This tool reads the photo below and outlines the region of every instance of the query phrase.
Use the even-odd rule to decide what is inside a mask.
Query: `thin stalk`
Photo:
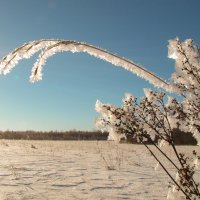
[[[167,174],[178,188],[179,188],[188,199],[188,200],[192,200],[188,195],[176,181],[164,166],[153,152],[143,141],[142,144],[144,144],[144,145],[149,151],[156,160]]]
[[[159,148],[149,137],[151,143],[157,148],[157,150],[169,161],[180,173],[180,170],[172,160]]]
[[[183,169],[184,167],[184,166],[182,162],[181,161],[176,148],[172,140],[171,144],[174,151]],[[199,192],[198,188],[195,183],[194,179],[191,177],[192,183],[193,181],[193,186],[196,191],[196,193],[200,194],[199,193]],[[188,181],[189,181],[189,180],[188,179]]]
[[[157,146],[151,139],[152,138],[149,138],[150,142],[154,145],[161,154],[178,170],[179,174],[180,172],[183,176],[183,174],[173,161]],[[192,177],[192,180],[196,188],[195,188],[197,193],[199,193],[199,191],[197,187],[196,186],[194,179]],[[188,182],[189,182],[189,180],[185,180]],[[190,190],[189,186],[188,189]]]

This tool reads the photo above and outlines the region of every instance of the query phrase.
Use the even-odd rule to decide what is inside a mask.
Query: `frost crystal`
[[[129,60],[97,47],[81,42],[61,40],[40,40],[27,43],[18,48],[3,58],[0,62],[0,73],[6,74],[10,72],[15,65],[22,59],[28,59],[37,52],[41,51],[37,60],[33,66],[30,81],[33,82],[41,80],[43,68],[48,58],[59,52],[65,51],[69,51],[73,53],[79,52],[83,52],[121,67],[145,79],[151,83],[156,87],[163,89],[168,92],[174,92],[183,97],[180,103],[174,97],[168,96],[167,103],[165,100],[165,93],[144,89],[145,97],[139,101],[130,94],[125,94],[122,107],[118,107],[108,104],[104,104],[97,100],[95,107],[96,111],[102,115],[95,120],[96,126],[103,131],[109,131],[109,139],[119,142],[123,139],[132,141],[133,139],[145,145],[157,161],[160,159],[148,148],[148,142],[156,147],[156,148],[170,163],[170,159],[161,149],[164,144],[168,144],[172,146],[182,168],[178,168],[174,161],[171,164],[178,170],[175,180],[171,178],[175,184],[170,187],[167,199],[172,200],[182,199],[181,194],[183,193],[187,199],[196,199],[200,197],[198,186],[193,179],[194,169],[199,166],[199,158],[194,151],[193,153],[196,157],[193,159],[192,168],[183,154],[178,154],[175,148],[172,135],[175,128],[183,131],[192,133],[200,146],[200,49],[196,46],[190,38],[182,42],[178,38],[169,41],[168,50],[168,57],[175,60],[175,72],[172,74],[170,83],[165,81],[143,67]],[[163,166],[160,161],[160,165],[166,170]]]
[[[12,52],[3,58],[0,62],[0,73],[6,74],[10,72],[13,67],[22,59],[27,59],[39,51],[43,50],[40,54],[38,59],[34,65],[32,71],[30,78],[31,83],[42,79],[42,69],[45,63],[46,63],[46,59],[55,54],[59,52],[65,51],[69,51],[73,53],[78,52],[83,52],[87,53],[92,56],[99,58],[111,63],[116,66],[120,66],[125,69],[135,74],[140,77],[145,79],[151,83],[155,86],[159,88],[163,88],[170,92],[177,92],[180,90],[174,85],[172,85],[166,82],[159,77],[154,74],[143,67],[129,60],[119,56],[97,47],[81,42],[61,40],[48,40],[43,40],[35,41],[27,43],[16,49]]]

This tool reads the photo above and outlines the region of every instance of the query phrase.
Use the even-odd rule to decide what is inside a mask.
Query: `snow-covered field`
[[[34,199],[41,200],[45,199],[54,200],[87,199],[91,200],[106,199],[157,200],[166,199],[169,179],[162,169],[154,170],[156,163],[154,159],[146,149],[142,145],[121,144],[117,144],[113,142],[101,141],[102,142],[90,141],[20,141],[0,140],[0,200],[27,200]],[[195,148],[200,152],[197,147],[192,147],[187,146],[183,147],[178,147],[179,150],[188,152]],[[169,150],[169,155],[173,158],[173,153]],[[174,175],[176,171],[170,170]],[[200,178],[199,173],[196,178]]]

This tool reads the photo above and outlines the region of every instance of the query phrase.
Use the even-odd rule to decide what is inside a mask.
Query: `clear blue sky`
[[[144,66],[165,79],[168,79],[174,68],[174,63],[167,58],[167,44],[169,39],[174,39],[177,35],[180,39],[193,38],[199,45],[200,41],[200,29],[199,25],[200,13],[200,0],[15,0],[0,0],[0,58],[22,44],[29,41],[45,38],[51,38],[81,41],[101,47],[130,59]],[[67,130],[71,129],[88,130],[94,129],[94,118],[98,115],[94,109],[95,102],[98,99],[105,103],[111,103],[117,105],[121,105],[121,100],[125,92],[129,92],[139,97],[143,95],[142,87],[153,87],[146,82],[124,70],[85,54],[62,53],[50,58],[45,65],[44,75],[43,80],[34,84],[29,83],[29,79],[31,68],[36,58],[21,61],[10,74],[6,76],[0,75],[0,130]]]

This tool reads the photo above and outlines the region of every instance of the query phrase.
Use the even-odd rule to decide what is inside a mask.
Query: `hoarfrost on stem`
[[[158,88],[164,89],[167,92],[173,92],[182,96],[182,101],[178,102],[175,98],[169,96],[166,103],[165,98],[166,94],[162,92],[153,91],[149,89],[144,89],[145,96],[139,101],[130,94],[126,94],[121,107],[117,107],[110,104],[104,104],[97,100],[96,105],[96,110],[102,115],[96,119],[96,126],[103,131],[109,131],[109,138],[119,142],[122,138],[127,139],[135,139],[146,147],[169,176],[173,182],[168,194],[168,199],[181,199],[180,194],[184,194],[187,200],[200,199],[199,185],[194,181],[193,177],[195,170],[199,165],[199,161],[200,157],[193,151],[193,158],[189,159],[183,154],[177,152],[172,135],[173,128],[177,128],[186,132],[191,132],[200,145],[200,52],[200,48],[192,42],[194,40],[188,39],[182,42],[177,38],[169,41],[168,50],[168,57],[175,60],[175,72],[172,74],[170,83],[165,81],[143,67],[129,60],[97,47],[81,42],[62,40],[40,40],[27,43],[18,48],[0,60],[0,73],[6,74],[10,72],[15,65],[22,59],[28,59],[37,52],[41,51],[38,58],[33,67],[30,79],[32,83],[42,79],[42,73],[43,67],[49,57],[59,52],[65,51],[69,51],[73,53],[78,52],[84,52],[111,63],[116,66],[120,66],[125,69],[145,79]],[[148,142],[156,147],[156,149],[177,169],[177,175],[174,179],[156,155],[148,146]],[[161,148],[163,144],[169,144],[172,148],[178,160],[179,166],[167,156]]]
[[[160,88],[164,88],[166,90],[170,92],[177,92],[180,90],[174,85],[168,83],[148,70],[132,61],[109,52],[105,50],[98,47],[93,46],[86,43],[73,41],[48,39],[50,40],[42,40],[34,41],[27,43],[16,49],[12,52],[3,58],[0,62],[0,73],[6,74],[10,72],[13,67],[22,59],[27,59],[39,51],[43,51],[40,54],[38,59],[34,65],[32,71],[30,78],[31,83],[42,79],[42,69],[45,63],[46,63],[46,59],[55,54],[64,51],[69,51],[73,53],[78,52],[83,52],[87,53],[92,56],[99,58],[111,63],[116,66],[120,66],[125,69],[148,81],[156,87]]]
[[[138,142],[144,144],[158,162],[158,165],[162,167],[171,179],[173,182],[170,187],[168,192],[167,199],[172,200],[182,199],[184,194],[186,199],[192,200],[196,199],[200,199],[199,185],[194,180],[195,169],[199,168],[199,163],[200,157],[193,151],[193,156],[188,157],[183,154],[178,152],[175,146],[174,141],[172,136],[173,130],[177,128],[183,131],[192,133],[196,140],[198,145],[200,144],[200,63],[200,51],[190,38],[182,43],[177,37],[175,40],[169,40],[169,50],[168,54],[169,58],[175,59],[175,66],[176,70],[174,74],[172,74],[172,81],[170,85],[173,88],[178,88],[177,93],[182,95],[182,101],[178,102],[175,97],[167,96],[167,102],[165,99],[166,93],[154,91],[145,88],[144,91],[145,96],[139,101],[130,94],[125,96],[122,107],[115,107],[115,112],[111,112],[115,117],[110,118],[107,111],[98,109],[97,110],[101,115],[98,119],[103,121],[107,131],[111,130],[110,135],[115,133],[114,140],[119,141],[120,136],[123,135],[127,139],[137,139]],[[156,147],[157,150],[174,166],[177,171],[175,179],[162,164],[160,160],[148,146],[148,142]],[[169,158],[161,148],[165,144],[169,144],[172,148],[176,156],[179,165]],[[110,107],[107,106],[101,103],[101,106],[110,111]],[[168,92],[170,90],[163,87]]]

